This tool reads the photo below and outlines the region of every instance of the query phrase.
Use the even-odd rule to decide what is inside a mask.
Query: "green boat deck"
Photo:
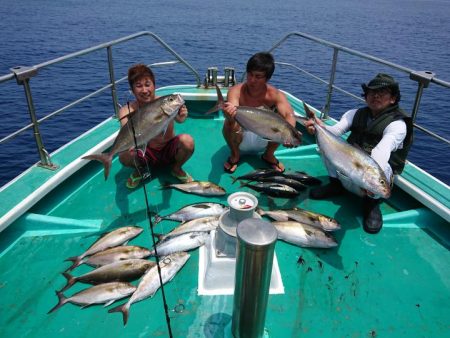
[[[223,171],[222,166],[229,153],[221,132],[223,120],[220,114],[202,118],[201,113],[216,100],[212,90],[206,91],[205,101],[187,100],[191,117],[183,124],[176,124],[177,133],[187,132],[194,136],[196,147],[194,155],[183,168],[196,179],[218,183],[230,193],[241,191],[254,193],[263,209],[298,207],[335,217],[343,228],[334,233],[339,245],[332,249],[301,248],[278,240],[275,248],[285,292],[269,296],[265,326],[268,337],[450,337],[450,259],[449,248],[450,229],[447,221],[397,187],[388,201],[381,205],[385,225],[378,235],[369,235],[361,229],[361,200],[349,193],[330,200],[318,201],[309,199],[307,190],[295,199],[272,199],[232,182],[230,176]],[[168,336],[167,328],[160,289],[153,297],[132,305],[128,324],[124,327],[121,314],[106,312],[123,300],[108,307],[93,306],[84,309],[69,303],[50,315],[46,313],[58,302],[55,292],[66,284],[61,273],[71,264],[64,259],[83,253],[102,233],[126,225],[137,225],[144,228],[144,232],[129,244],[151,247],[151,238],[143,187],[130,191],[124,186],[131,169],[122,167],[116,156],[108,180],[104,181],[103,168],[98,162],[89,162],[50,188],[50,192],[4,230],[0,236],[0,337],[139,337]],[[191,257],[181,271],[164,287],[170,312],[173,337],[230,337],[233,296],[198,296],[199,249],[190,252]],[[208,198],[160,188],[162,184],[175,181],[168,173],[156,171],[156,177],[145,184],[151,211],[166,214],[192,203],[203,201],[226,202],[227,196]],[[295,149],[280,148],[276,155],[288,170],[300,170],[327,182],[327,173],[312,138],[304,132],[304,145]],[[92,133],[76,140],[78,153],[66,147],[52,157],[65,166],[64,161],[75,160],[117,126],[118,121],[110,120]],[[234,177],[265,166],[258,156],[243,156]],[[16,181],[29,179],[38,185],[59,173],[35,167],[34,171],[46,173],[49,178],[36,178],[31,172]],[[176,222],[164,221],[153,227],[156,233],[166,233],[176,226]],[[18,202],[27,192],[18,192],[13,183],[1,192],[15,191]],[[88,286],[78,283],[64,293],[69,296]],[[86,265],[72,271],[75,276],[91,270]],[[441,202],[448,206],[448,189],[441,195]],[[290,100],[296,111],[301,112],[299,101]],[[14,204],[15,200],[6,199],[1,200]],[[181,303],[185,310],[178,311]]]

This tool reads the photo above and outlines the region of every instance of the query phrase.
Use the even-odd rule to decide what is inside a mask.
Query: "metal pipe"
[[[108,63],[109,74],[111,87],[111,92],[113,103],[116,118],[117,117],[119,116],[119,102],[118,104],[116,85],[114,73],[113,59],[112,52],[112,47],[108,45],[107,49]]]
[[[56,168],[51,161],[50,157],[44,146],[41,135],[39,129],[39,124],[37,120],[34,106],[32,98],[31,91],[29,84],[29,79],[22,80],[22,84],[24,87],[26,97],[28,106],[28,109],[32,123],[33,127],[34,136],[38,152],[40,157],[40,161],[39,165],[50,169],[54,169]]]
[[[322,115],[321,118],[323,119],[327,119],[330,108],[331,101],[336,72],[337,64],[338,49],[334,48],[332,64],[332,66],[330,74],[330,79],[328,84],[328,88],[326,100],[325,105],[322,111]]]
[[[273,225],[265,220],[250,218],[240,222],[237,227],[237,252],[235,278],[234,303],[232,321],[232,332],[234,337],[251,338],[262,337],[264,333],[264,328],[269,292],[275,246],[277,237],[277,232]]]

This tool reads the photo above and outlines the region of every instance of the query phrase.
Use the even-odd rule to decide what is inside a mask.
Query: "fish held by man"
[[[139,283],[137,288],[128,301],[125,303],[109,310],[108,313],[118,312],[122,312],[124,325],[126,325],[129,317],[129,313],[131,305],[154,295],[161,285],[158,273],[158,267],[155,265],[154,267],[148,270]],[[167,256],[161,259],[159,262],[162,284],[165,284],[171,281],[178,272],[186,263],[190,256],[187,252],[178,252]]]
[[[302,133],[296,129],[291,125],[277,113],[267,109],[243,106],[238,106],[234,118],[238,122],[240,126],[247,130],[251,131],[264,139],[278,143],[291,146],[297,146],[301,144],[302,140]],[[216,84],[216,88],[218,100],[217,104],[206,113],[211,113],[222,108],[225,101],[219,87]]]
[[[302,247],[325,248],[337,247],[337,243],[334,237],[329,233],[314,227],[294,221],[288,221],[282,222],[276,221],[272,223],[277,231],[278,239]]]
[[[336,136],[323,127],[318,123],[314,123],[316,137],[317,143],[323,156],[335,167],[339,175],[344,176],[362,189],[375,195],[381,196],[383,198],[389,198],[391,191],[390,186],[384,172],[375,160],[363,150],[349,144],[341,138]],[[317,118],[304,102],[303,104],[306,114],[315,121]]]
[[[62,292],[56,292],[58,299],[58,304],[48,311],[48,314],[55,311],[67,303],[71,303],[82,306],[82,308],[96,304],[102,304],[106,307],[118,300],[126,297],[132,294],[136,290],[136,286],[126,282],[111,282],[93,286],[83,290],[69,297],[65,297]]]
[[[184,99],[178,94],[173,94],[160,97],[144,105],[137,110],[129,115],[127,123],[121,127],[109,153],[93,154],[82,157],[87,160],[96,160],[102,162],[104,166],[104,172],[105,180],[108,178],[111,166],[112,158],[117,154],[136,147],[144,148],[149,141],[166,130],[169,124],[176,116],[179,110],[185,103]]]
[[[147,270],[156,264],[155,262],[142,259],[130,259],[111,263],[100,267],[94,270],[77,277],[75,277],[66,272],[62,273],[67,280],[67,284],[59,292],[63,292],[76,283],[79,282],[90,284],[100,284],[115,281],[119,281],[128,282],[136,279],[143,275]]]
[[[65,271],[69,271],[80,265],[85,257],[92,255],[109,248],[118,246],[123,244],[134,238],[140,234],[144,230],[140,227],[134,226],[125,226],[103,234],[99,239],[95,242],[81,255],[67,258],[66,261],[71,261],[74,263]]]
[[[226,194],[226,190],[222,187],[212,182],[206,181],[194,181],[186,183],[171,184],[163,185],[160,189],[173,188],[188,193],[204,196],[222,196]]]
[[[221,203],[209,202],[202,202],[198,203],[187,205],[172,213],[164,216],[157,214],[153,217],[155,218],[154,224],[157,224],[163,220],[171,220],[175,221],[184,222],[203,217],[207,217],[218,216],[225,212],[229,208]]]

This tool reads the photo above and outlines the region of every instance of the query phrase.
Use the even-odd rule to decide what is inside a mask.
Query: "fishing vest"
[[[403,142],[403,147],[392,152],[388,162],[392,169],[394,174],[399,174],[402,172],[405,165],[406,158],[413,140],[413,126],[412,119],[402,110],[396,105],[387,109],[381,113],[372,121],[368,125],[368,120],[370,116],[370,109],[366,107],[357,110],[353,119],[350,130],[351,132],[347,140],[351,145],[357,145],[369,154],[371,154],[372,149],[379,143],[382,138],[384,130],[391,122],[402,119],[405,121],[407,128],[407,133]]]

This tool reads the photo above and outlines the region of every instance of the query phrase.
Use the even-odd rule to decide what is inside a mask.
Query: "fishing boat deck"
[[[279,241],[275,248],[285,293],[269,295],[265,327],[269,337],[450,337],[448,316],[450,309],[449,244],[450,232],[447,221],[397,187],[389,200],[381,205],[385,225],[378,235],[370,235],[361,230],[360,199],[349,194],[323,201],[310,200],[306,190],[296,199],[273,199],[232,183],[232,178],[221,169],[229,152],[221,133],[223,119],[220,113],[206,117],[202,115],[216,100],[214,90],[193,89],[188,86],[160,89],[159,96],[175,90],[186,96],[191,118],[175,127],[178,133],[186,132],[193,135],[196,143],[195,153],[183,168],[196,179],[215,182],[224,187],[228,194],[238,191],[254,193],[263,209],[298,207],[335,217],[343,228],[335,232],[338,247],[330,249],[301,248]],[[52,172],[38,167],[17,180],[30,180],[29,191],[44,189],[50,192],[46,199],[29,201],[30,208],[2,232],[0,238],[0,297],[2,301],[0,320],[2,337],[50,337],[62,335],[70,337],[107,337],[168,336],[160,290],[154,297],[132,305],[128,324],[124,327],[120,314],[110,314],[101,306],[93,306],[83,309],[69,303],[50,315],[46,313],[58,302],[55,292],[64,286],[65,280],[61,273],[70,265],[63,259],[81,254],[104,232],[126,225],[139,225],[145,230],[129,244],[151,247],[151,240],[143,187],[131,191],[124,186],[131,169],[122,167],[116,156],[108,180],[104,181],[103,168],[99,163],[79,160],[80,156],[109,136],[111,142],[119,122],[111,119],[59,151],[52,158],[62,168]],[[172,333],[176,337],[230,337],[233,295],[198,296],[199,250],[193,250],[186,266],[164,287],[170,312]],[[227,196],[208,198],[160,188],[162,184],[175,181],[168,173],[157,171],[154,179],[145,183],[151,211],[167,214],[185,205],[202,201],[226,202]],[[295,149],[280,148],[276,155],[288,170],[301,170],[326,182],[327,174],[312,137],[304,133],[304,145]],[[265,166],[258,156],[243,156],[234,177]],[[14,182],[1,191],[4,211],[21,201],[15,194],[8,195],[8,189],[14,189]],[[442,191],[441,202],[448,207],[449,191],[426,183],[426,174],[419,177],[414,172],[414,178],[429,188]],[[153,227],[156,233],[166,233],[176,226],[176,222],[164,221]],[[64,294],[69,296],[87,286],[77,283]],[[290,97],[294,109],[301,113],[301,101]],[[79,275],[91,269],[81,265],[73,273]],[[408,166],[403,176],[408,179],[409,172],[417,169]],[[64,170],[71,171],[71,175],[60,174]]]

